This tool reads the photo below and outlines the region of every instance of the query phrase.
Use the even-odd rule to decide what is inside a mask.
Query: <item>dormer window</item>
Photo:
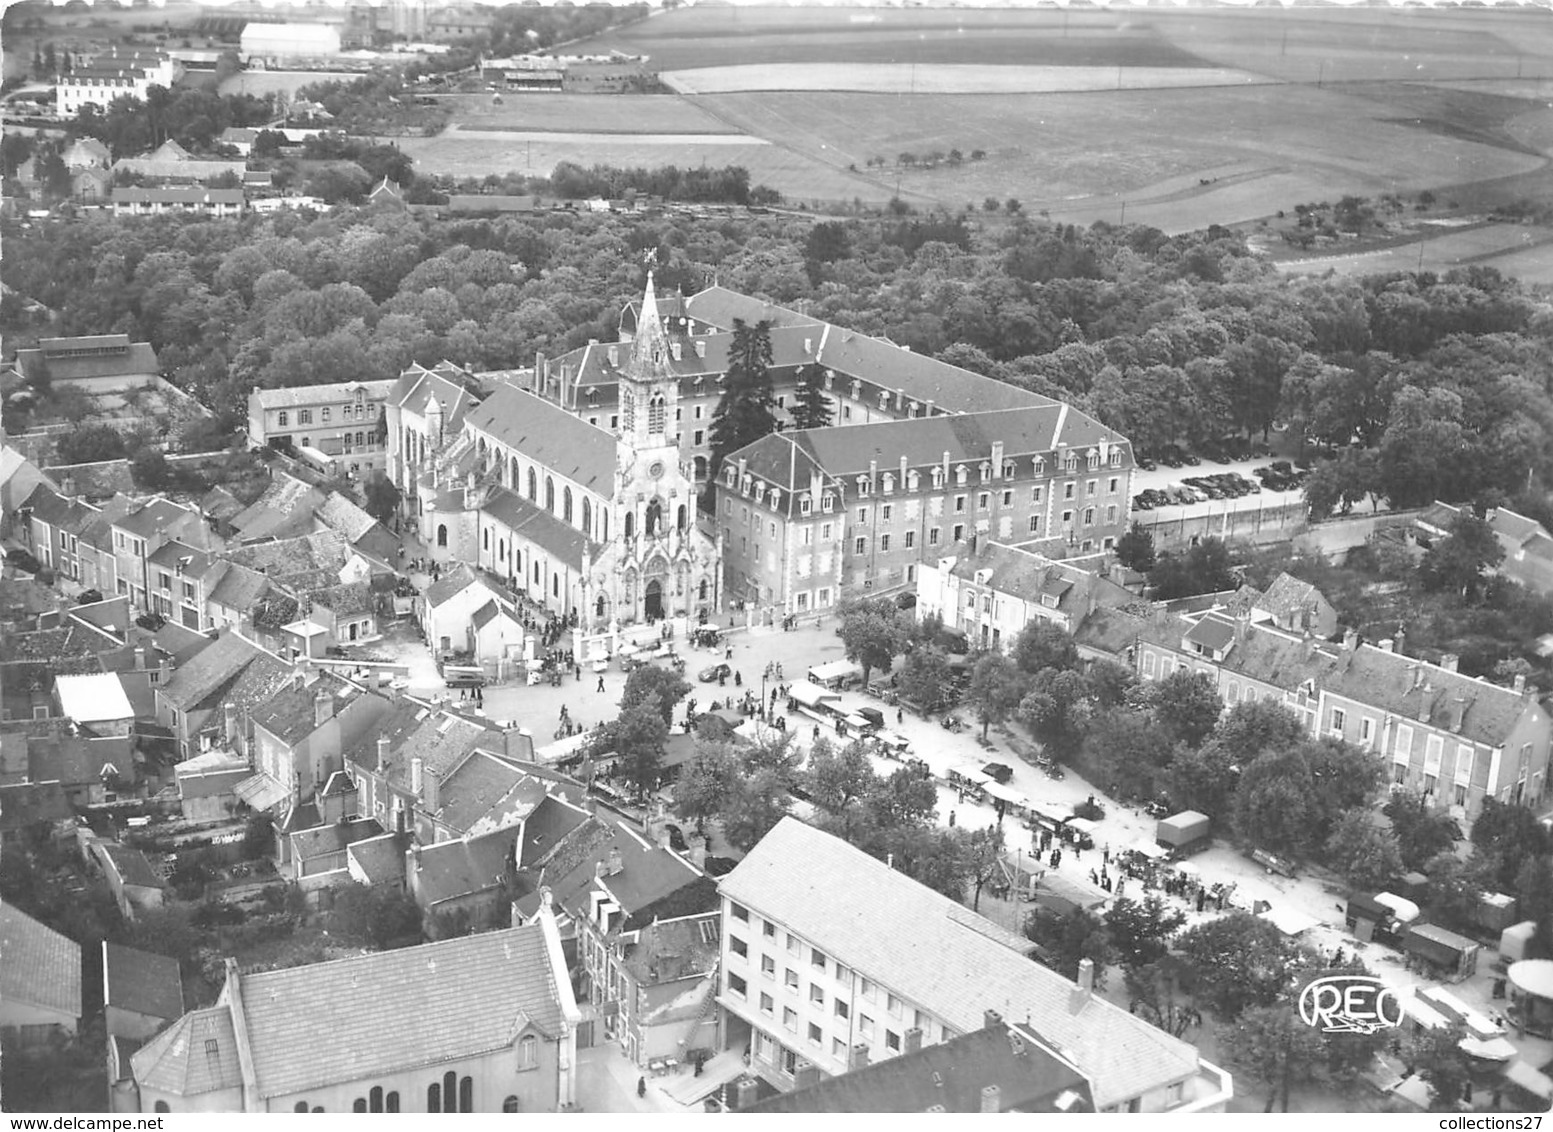
[[[1038,476],[1045,474],[1045,462],[1044,457],[1038,456],[1033,459],[1033,467],[1034,473]]]
[[[773,509],[780,509],[781,497],[782,493],[780,489],[772,487],[769,491],[770,503]]]
[[[805,495],[800,498],[799,503],[800,514],[806,516],[810,514],[812,510],[812,500],[810,496]]]
[[[1118,448],[1112,448],[1110,455],[1109,462],[1112,467],[1119,467],[1122,463],[1122,451]]]
[[[858,494],[865,497],[869,495],[871,491],[871,485],[867,477],[863,476],[858,476]]]
[[[882,485],[882,490],[884,494],[893,494],[894,490],[894,476],[888,473],[883,476]]]
[[[1016,466],[1014,461],[1004,461],[1002,468],[1002,478],[1007,479],[1011,479],[1015,477],[1016,473]]]
[[[956,484],[963,487],[967,482],[968,478],[968,469],[963,465],[956,468]]]
[[[907,473],[906,482],[907,490],[913,492],[918,491],[920,480],[920,476],[917,471],[912,470]]]
[[[730,466],[726,469],[725,476],[725,480],[728,487],[734,489],[737,485],[737,471],[736,467]]]
[[[1067,452],[1063,458],[1063,469],[1070,472],[1077,469],[1077,455],[1071,452]]]
[[[979,468],[981,482],[986,483],[991,477],[992,469],[990,463],[984,461]]]
[[[1058,600],[1056,596],[1051,594],[1042,594],[1041,599],[1042,605],[1047,608],[1054,609],[1058,608]]]
[[[834,503],[833,496],[827,492],[822,496],[822,513],[829,513],[833,511],[834,507]]]
[[[1088,458],[1088,468],[1093,469],[1098,468],[1100,463],[1099,453],[1092,451]]]
[[[885,410],[888,406],[890,395],[888,391],[881,391],[879,397],[880,408]]]
[[[932,484],[935,489],[942,488],[944,483],[944,472],[940,467],[934,467],[931,473]]]

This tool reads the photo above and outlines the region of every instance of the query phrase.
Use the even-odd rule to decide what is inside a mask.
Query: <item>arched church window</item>
[[[685,505],[681,504],[677,510],[677,514],[676,529],[681,532],[686,531],[687,510]]]
[[[627,510],[624,520],[624,532],[627,539],[634,537],[635,532],[634,513]]]
[[[573,505],[572,494],[569,487],[563,488],[562,501],[562,517],[564,521],[569,523],[573,521]]]
[[[653,498],[647,505],[644,526],[645,535],[650,538],[660,534],[662,527],[662,506],[658,498]]]
[[[659,434],[664,432],[666,427],[666,399],[660,394],[655,394],[649,402],[648,415],[648,433],[653,434]]]
[[[527,492],[528,498],[532,501],[537,501],[538,496],[537,483],[537,477],[535,469],[532,467],[528,470],[527,483]]]
[[[439,548],[446,548],[448,544],[448,534],[446,524],[439,524],[437,532],[437,544]]]
[[[520,481],[520,475],[518,463],[515,456],[510,459],[507,484],[511,489],[515,491],[519,489]]]
[[[553,515],[555,512],[555,492],[554,483],[552,477],[547,476],[545,480],[545,509]]]
[[[590,537],[592,536],[592,526],[591,503],[585,496],[582,501],[581,509],[582,527],[583,531]]]

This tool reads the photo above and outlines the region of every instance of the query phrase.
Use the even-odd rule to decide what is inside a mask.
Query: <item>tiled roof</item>
[[[658,921],[677,920],[715,912],[721,907],[717,879],[704,875],[651,903],[637,909],[624,919],[618,930],[626,932],[642,929]]]
[[[294,746],[316,730],[317,698],[321,692],[329,696],[333,713],[337,714],[362,693],[356,686],[331,675],[326,674],[313,683],[300,687],[294,678],[288,681],[263,704],[254,709],[251,716],[254,725],[263,728],[284,744]]]
[[[157,498],[121,518],[115,525],[127,532],[145,538],[151,538],[164,533],[182,520],[186,520],[195,513],[169,500]]]
[[[149,564],[159,566],[173,573],[199,579],[208,574],[219,560],[212,552],[199,549],[177,540],[173,540],[165,543],[146,559]]]
[[[330,492],[316,512],[317,519],[329,528],[338,532],[348,541],[353,543],[361,538],[377,524],[377,520],[356,504],[338,492]]]
[[[464,1058],[510,1046],[528,1024],[552,1039],[562,1034],[565,1014],[575,1010],[569,985],[557,985],[556,970],[564,971],[553,927],[540,923],[413,947],[240,977],[240,988],[258,1094],[268,1097],[298,1093],[312,1088],[388,1075],[411,1067]],[[363,988],[378,988],[386,993],[363,993]]]
[[[578,826],[572,835],[563,842],[563,851],[540,867],[540,882],[551,887],[556,904],[573,915],[586,914],[587,893],[594,887],[596,864],[606,862],[606,875],[598,881],[628,915],[699,879],[701,872],[678,855],[619,825],[595,818]],[[607,866],[612,850],[619,850],[622,868],[618,873],[608,875]]]
[[[527,817],[524,827],[524,840],[521,850],[520,866],[527,868],[545,856],[590,818],[587,811],[554,794],[547,794]]]
[[[75,942],[28,916],[10,904],[0,902],[0,951],[5,961],[0,964],[0,1001],[26,1004],[80,1018],[82,973],[80,948]]]
[[[1254,607],[1272,615],[1275,620],[1285,624],[1294,624],[1305,610],[1330,604],[1316,587],[1283,571],[1256,600]]]
[[[165,882],[151,865],[147,857],[141,850],[115,842],[101,841],[95,843],[101,852],[112,864],[124,884],[150,888],[165,888]]]
[[[1184,639],[1213,652],[1224,649],[1234,641],[1236,629],[1235,622],[1217,615],[1210,613],[1199,621],[1185,633]]]
[[[811,1087],[778,1094],[743,1111],[753,1113],[980,1113],[984,1087],[997,1086],[1000,1111],[1028,1113],[1091,1112],[1095,1109],[1089,1085],[1082,1074],[1018,1025],[997,1025],[823,1080]]]
[[[617,441],[611,433],[591,425],[564,409],[526,391],[504,384],[491,397],[467,413],[465,424],[593,492],[610,496],[617,457]]]
[[[120,596],[85,605],[74,606],[70,611],[70,617],[123,638],[134,620],[128,596]]]
[[[118,643],[89,625],[72,622],[63,627],[25,632],[0,634],[0,663],[34,662],[60,665],[60,671],[99,671],[102,667],[97,661],[97,653],[116,647]],[[72,659],[86,663],[69,667],[63,667]]]
[[[1546,537],[1547,533],[1540,523],[1504,508],[1496,508],[1488,513],[1488,521],[1495,534],[1516,545],[1521,545],[1538,536]]]
[[[748,906],[806,938],[830,956],[938,1016],[960,1033],[981,1029],[989,1005],[1010,1018],[1023,1018],[1094,1083],[1096,1106],[1102,1107],[1193,1076],[1198,1068],[1195,1049],[1094,994],[1073,1009],[1074,987],[1066,978],[1026,957],[1030,943],[840,840],[790,817],[783,819],[722,882],[722,895]]]
[[[229,563],[207,595],[208,602],[238,611],[246,611],[252,608],[271,585],[269,577],[262,572],[236,563]]]
[[[391,711],[380,720],[372,733],[366,735],[353,747],[343,752],[345,762],[371,769],[377,766],[377,740],[384,737],[390,742],[386,776],[389,782],[403,788],[409,787],[412,759],[421,757],[425,770],[438,775],[445,774],[471,751],[481,746],[498,746],[503,742],[501,733],[467,719],[444,712],[433,711],[411,699],[395,700]]]
[[[311,592],[310,597],[313,605],[329,610],[338,617],[368,613],[373,611],[373,601],[371,587],[365,582],[340,584]]]
[[[471,827],[504,799],[508,800],[514,817],[523,816],[544,798],[544,784],[536,780],[527,780],[529,787],[515,798],[508,798],[527,779],[522,771],[504,760],[482,751],[473,751],[459,762],[438,785],[437,795],[439,806],[436,816],[451,828],[462,833],[470,831]]]
[[[133,756],[133,740],[128,736],[93,737],[82,734],[70,735],[64,722],[56,721],[34,724],[26,740],[30,775],[36,781],[60,781],[66,788],[101,781],[103,768],[110,765],[126,776]]]
[[[405,856],[408,840],[405,836],[390,833],[356,842],[347,847],[347,855],[365,875],[369,884],[402,883],[405,876]]]
[[[415,871],[415,885],[419,901],[424,908],[432,910],[440,903],[496,889],[515,867],[513,863],[520,829],[514,826],[477,837],[439,842],[412,850],[409,868]]]
[[[269,486],[257,500],[231,520],[231,524],[246,539],[295,536],[311,532],[313,515],[326,499],[325,494],[313,485],[284,473],[277,473]]]
[[[702,937],[702,924],[717,924],[716,910],[719,905],[715,882],[709,881],[711,905],[706,916],[651,923],[639,928],[636,941],[624,943],[621,963],[633,976],[640,986],[654,986],[697,976],[705,976],[716,969],[719,959],[719,937],[714,933],[710,944]],[[688,1002],[664,1004],[669,1008],[642,1017],[643,1024],[657,1024],[671,1020],[664,1015],[689,1017],[696,1012],[699,1002],[693,996]]]
[[[61,784],[56,781],[0,785],[0,831],[10,833],[29,829],[40,824],[73,820],[74,813]]]
[[[384,833],[381,825],[373,818],[360,818],[300,829],[290,833],[292,851],[299,862],[342,851],[355,842],[379,837]]]
[[[257,390],[252,395],[265,409],[278,409],[309,405],[333,404],[352,399],[358,385],[363,389],[368,400],[385,400],[396,383],[392,380],[376,380],[374,381],[337,383]]]
[[[200,704],[215,691],[237,678],[248,665],[262,656],[274,661],[263,649],[231,630],[225,630],[213,644],[202,650],[176,671],[171,680],[161,688],[161,696],[178,709],[187,710]]]
[[[66,604],[58,593],[32,578],[0,578],[0,617],[9,617],[14,613],[24,617],[31,617],[41,613],[53,612]],[[95,606],[77,606],[72,609],[72,615],[79,615],[81,610],[95,608]],[[121,627],[127,622],[120,621]]]
[[[266,575],[276,582],[297,585],[338,583],[339,573],[350,559],[351,550],[346,540],[336,531],[323,531],[301,536],[228,548],[224,556],[232,562]]]
[[[467,564],[460,563],[452,569],[444,573],[426,589],[425,600],[429,607],[436,608],[462,592],[471,585],[477,584],[486,585],[483,579],[479,578]]]
[[[208,515],[222,521],[227,521],[244,510],[244,505],[229,491],[219,485],[210,489],[200,500],[200,507]]]
[[[161,367],[150,343],[132,343],[122,352],[99,355],[45,357],[45,349],[26,349],[17,351],[16,360],[21,372],[30,377],[41,371],[46,372],[50,379],[63,381],[122,376],[156,375]],[[44,339],[41,344],[46,348],[50,340]]]
[[[583,532],[508,488],[496,486],[480,509],[510,529],[517,535],[535,544],[555,558],[577,569],[581,569],[583,554],[592,545]]]
[[[94,509],[78,500],[58,493],[45,483],[38,483],[21,506],[32,511],[33,518],[56,528],[75,530],[95,513]]]
[[[193,1011],[184,1015],[133,1054],[131,1060],[134,1077],[140,1088],[182,1097],[191,1097],[219,1090],[241,1088],[243,1081],[230,1007],[220,1005]]]
[[[119,944],[104,941],[102,945],[104,969],[104,997],[106,1005],[166,1020],[178,1019],[185,1012],[179,963],[176,959],[143,951]]]

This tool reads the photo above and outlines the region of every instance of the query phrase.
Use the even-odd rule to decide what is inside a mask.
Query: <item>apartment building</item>
[[[249,397],[248,440],[255,448],[286,437],[302,456],[319,467],[330,468],[336,473],[358,476],[386,468],[386,446],[380,438],[385,403],[397,382],[385,380],[271,389],[255,388]]]

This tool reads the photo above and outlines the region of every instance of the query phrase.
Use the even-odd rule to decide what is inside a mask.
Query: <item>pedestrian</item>
[[[897,721],[898,725],[903,723],[904,714],[902,708],[898,708],[897,713]]]
[[[742,687],[742,673],[738,671],[735,671],[734,676],[735,687]]]
[[[1221,891],[1217,898],[1217,909],[1220,913],[1224,910],[1225,894]]]
[[[639,1077],[637,1088],[637,1094],[639,1098],[645,1098],[646,1088],[646,1084],[645,1077]]]
[[[725,654],[725,660],[732,660],[733,648],[731,644],[727,646]]]
[[[605,693],[605,683],[603,675],[601,673],[598,678],[597,687],[596,691],[599,693]]]
[[[954,828],[956,824],[956,812],[951,809],[948,820],[948,825],[950,828]]]
[[[1108,865],[1110,861],[1109,845],[1107,841],[1103,848],[1103,864]]]
[[[580,682],[582,674],[582,669],[580,664],[575,665],[575,681]]]
[[[1090,882],[1098,887],[1099,883],[1098,877],[1094,869],[1089,870]]]
[[[1196,906],[1198,912],[1201,913],[1204,908],[1206,893],[1203,891],[1199,891],[1197,895]]]
[[[813,740],[817,742],[820,738],[820,727],[818,723],[816,723],[813,728]]]

